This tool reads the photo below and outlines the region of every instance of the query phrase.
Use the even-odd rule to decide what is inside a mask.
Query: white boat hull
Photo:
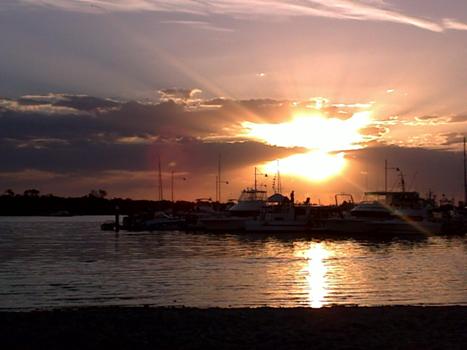
[[[220,218],[208,218],[200,220],[201,225],[204,230],[209,231],[237,232],[245,230],[245,222],[250,218],[236,217],[222,217]]]
[[[429,221],[420,221],[386,220],[362,220],[350,218],[344,218],[342,219],[330,219],[326,221],[325,226],[327,231],[351,234],[367,234],[390,235],[434,235],[442,233],[442,223]]]
[[[247,232],[264,232],[268,233],[279,232],[305,232],[308,230],[308,226],[306,222],[294,221],[272,221],[272,222],[256,220],[250,220],[245,223],[245,228]]]

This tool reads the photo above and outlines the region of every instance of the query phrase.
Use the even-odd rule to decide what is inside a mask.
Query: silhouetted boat
[[[149,231],[172,230],[177,230],[182,229],[185,223],[185,219],[183,218],[174,217],[163,212],[160,212],[155,214],[153,218],[145,221],[142,224],[142,230]]]
[[[266,191],[253,188],[248,188],[243,190],[236,204],[235,204],[226,211],[212,216],[200,219],[201,224],[204,229],[208,231],[241,231],[245,230],[245,222],[254,218],[259,214],[266,201]]]
[[[200,221],[203,228],[208,231],[241,231],[245,230],[245,222],[258,216],[261,210],[265,204],[267,199],[267,191],[258,189],[257,180],[257,169],[255,166],[254,175],[254,188],[247,188],[242,191],[237,203],[233,205],[224,212],[213,215],[211,217],[203,218]]]
[[[115,221],[110,221],[110,220],[101,224],[101,230],[106,231],[114,231],[115,229]]]
[[[247,220],[245,223],[245,228],[247,232],[262,232],[266,233],[285,232],[305,232],[311,229],[312,225],[311,206],[308,201],[303,204],[296,204],[286,196],[276,193],[268,198],[260,213],[255,219]]]
[[[357,205],[351,210],[349,214],[336,218],[330,218],[325,221],[326,229],[330,231],[352,234],[356,234],[361,233],[365,234],[420,235],[427,235],[438,234],[442,232],[443,222],[433,215],[433,205],[429,200],[425,200],[420,197],[418,192],[383,192],[368,192],[364,194],[367,196],[378,196],[377,200],[369,201],[365,201]]]

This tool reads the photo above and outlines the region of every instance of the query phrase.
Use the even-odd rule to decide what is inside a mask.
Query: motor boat
[[[267,192],[264,190],[260,190],[256,188],[248,188],[243,190],[238,200],[238,202],[229,208],[223,213],[199,219],[203,228],[207,231],[223,231],[236,232],[245,230],[245,222],[254,218],[258,215],[265,204]]]
[[[442,233],[443,222],[433,215],[434,204],[429,200],[421,199],[418,192],[408,192],[404,191],[396,192],[384,192],[366,192],[365,196],[369,197],[373,196],[377,199],[364,201],[357,205],[346,214],[342,214],[338,217],[330,218],[325,221],[325,226],[328,231],[350,234],[402,235],[430,235]]]
[[[276,193],[268,198],[266,203],[257,217],[246,221],[245,224],[245,230],[248,232],[263,232],[267,233],[284,232],[306,232],[311,226],[311,205],[309,204],[309,200],[303,204],[296,205],[294,201],[279,193]],[[293,193],[292,191],[291,197],[293,197]]]

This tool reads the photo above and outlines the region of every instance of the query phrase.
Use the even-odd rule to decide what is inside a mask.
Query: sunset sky
[[[313,202],[329,203],[336,192],[351,192],[359,200],[363,191],[383,188],[384,160],[403,171],[408,188],[463,199],[462,137],[467,133],[467,1],[463,0],[287,0],[283,1],[235,0],[4,0],[0,1],[0,192],[8,188],[20,193],[29,188],[60,195],[83,195],[96,188],[107,189],[110,197],[157,198],[157,158],[161,156],[166,198],[170,198],[170,171],[175,171],[175,199],[214,197],[218,154],[223,158],[223,200],[237,197],[242,188],[253,184],[254,166],[271,175],[263,179],[270,193],[278,159],[284,192],[294,190],[299,201],[310,195]],[[389,171],[389,188],[397,189],[397,171]]]

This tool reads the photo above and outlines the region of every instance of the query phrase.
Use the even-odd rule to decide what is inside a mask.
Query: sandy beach
[[[0,312],[1,345],[2,349],[84,349],[88,348],[179,349],[201,349],[212,348],[235,349],[239,348],[274,349],[299,349],[303,348],[324,349],[464,349],[467,344],[467,307],[454,306],[434,307],[410,306],[388,307],[335,307],[318,309],[298,308],[249,308],[229,309],[211,308],[205,309],[187,308],[139,307],[104,307],[72,308],[23,312]]]

